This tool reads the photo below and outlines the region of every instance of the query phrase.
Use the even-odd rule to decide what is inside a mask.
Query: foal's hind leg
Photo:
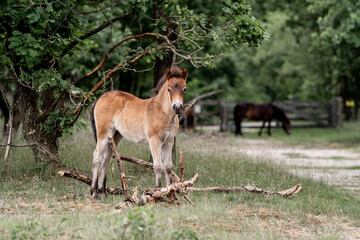
[[[113,152],[111,148],[109,142],[104,149],[104,159],[100,165],[98,183],[98,190],[101,197],[104,197],[106,194],[106,172],[109,164],[113,155]],[[118,132],[115,132],[114,136],[113,136],[116,147],[117,146],[122,137]]]
[[[103,198],[105,195],[106,187],[105,189],[106,175],[107,168],[112,157],[113,152],[112,151],[109,145],[104,149],[103,156],[103,160],[100,165],[100,167],[98,171],[98,192],[101,198]]]
[[[93,154],[93,170],[92,168],[93,174],[93,179],[91,187],[91,194],[93,198],[96,198],[98,193],[98,184],[99,170],[104,158],[103,150],[104,148],[103,144],[104,140],[100,141],[98,138],[98,142]]]

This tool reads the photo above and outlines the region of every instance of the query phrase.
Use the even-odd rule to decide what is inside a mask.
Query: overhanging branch
[[[104,29],[115,22],[119,21],[120,20],[125,19],[132,15],[135,12],[133,8],[132,10],[125,14],[114,18],[104,23],[100,26],[85,34],[79,37],[80,40],[84,40],[96,34]],[[77,45],[80,41],[79,40],[75,40],[71,42],[70,42],[66,49],[61,53],[60,58],[64,57],[67,53]]]

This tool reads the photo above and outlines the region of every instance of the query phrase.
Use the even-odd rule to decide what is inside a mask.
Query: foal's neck
[[[154,98],[155,102],[160,105],[163,112],[170,117],[175,117],[176,115],[172,107],[168,90],[167,91],[168,86],[169,85],[165,82],[159,92]]]

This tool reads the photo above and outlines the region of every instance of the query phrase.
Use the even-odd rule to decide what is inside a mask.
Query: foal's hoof
[[[91,194],[91,199],[93,200],[97,200],[97,194],[95,192]]]

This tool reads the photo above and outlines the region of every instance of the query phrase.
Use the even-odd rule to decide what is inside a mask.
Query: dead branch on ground
[[[191,180],[183,181],[184,176],[183,155],[181,151],[180,156],[180,178],[172,171],[172,178],[176,182],[165,188],[153,188],[145,190],[140,196],[140,191],[136,188],[132,196],[131,196],[127,187],[124,167],[121,160],[125,160],[148,168],[153,168],[153,164],[150,163],[143,160],[121,155],[118,152],[113,137],[109,136],[109,143],[113,151],[119,167],[121,180],[123,188],[111,187],[106,186],[107,193],[116,194],[121,194],[125,195],[125,202],[119,204],[115,208],[120,208],[127,207],[132,204],[139,205],[143,205],[149,203],[154,203],[164,201],[164,196],[167,196],[170,203],[174,203],[176,199],[174,194],[178,193],[186,199],[190,204],[195,205],[187,196],[188,191],[217,192],[244,192],[257,193],[267,195],[276,195],[288,198],[291,198],[301,191],[302,187],[298,184],[291,188],[281,191],[271,191],[252,186],[230,187],[217,187],[195,188],[193,186],[199,175],[195,174]],[[79,180],[89,185],[91,185],[92,180],[85,175],[71,170],[67,171],[63,170],[58,173],[61,175]]]
[[[72,178],[88,184],[90,187],[92,183],[92,179],[88,177],[84,174],[71,170],[62,170],[57,173],[60,175],[60,176]],[[109,194],[117,195],[124,194],[124,193],[121,187],[116,187],[106,186],[106,192]]]
[[[125,170],[123,165],[119,154],[116,148],[116,144],[115,144],[113,136],[109,136],[108,139],[109,139],[109,143],[113,152],[119,168],[120,172],[120,176],[122,185],[122,189],[125,194],[125,201],[130,200],[131,200],[130,192],[129,191],[127,186],[126,179]]]
[[[168,196],[168,199],[170,203],[174,203],[175,201],[175,193],[179,193],[184,196],[186,196],[186,189],[189,187],[193,186],[199,175],[195,174],[193,178],[190,180],[183,182],[178,182],[174,183],[167,187],[162,188],[158,188],[148,189],[144,191],[142,195],[139,196],[139,192],[136,188],[133,195],[131,198],[133,204],[138,205],[144,205],[148,203],[164,202],[164,196]],[[129,204],[125,202],[116,206],[116,208],[120,208],[127,207]],[[186,200],[190,201],[193,204],[188,198]]]
[[[215,187],[197,188],[191,187],[187,189],[190,191],[213,192],[236,192],[234,193],[244,192],[257,193],[267,195],[277,195],[290,198],[295,196],[295,195],[301,191],[302,187],[300,184],[298,184],[288,189],[281,191],[271,191],[259,188],[252,186],[231,187],[224,187],[226,186],[220,187]]]

